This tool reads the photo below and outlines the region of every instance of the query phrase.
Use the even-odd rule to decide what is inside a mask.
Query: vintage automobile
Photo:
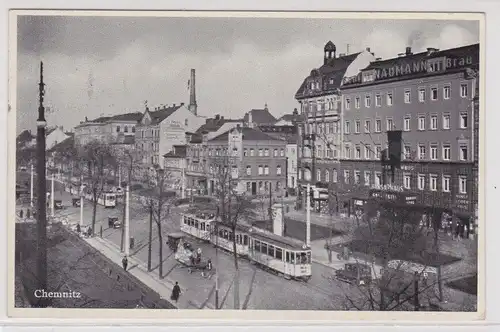
[[[352,284],[361,285],[365,285],[369,284],[372,280],[372,276],[371,269],[367,264],[355,263],[346,263],[343,269],[337,270],[335,272],[335,278],[342,281]]]
[[[111,228],[118,229],[116,228],[121,228],[122,224],[119,220],[119,218],[117,217],[108,217],[108,227]]]
[[[64,209],[63,208],[62,200],[54,200],[54,208],[58,210]]]
[[[81,201],[81,199],[79,198],[74,198],[73,197],[72,202],[73,207],[80,207]]]
[[[167,239],[166,243],[170,250],[174,251],[175,252],[177,251],[179,243],[185,236],[184,234],[180,233],[171,233],[167,235]]]

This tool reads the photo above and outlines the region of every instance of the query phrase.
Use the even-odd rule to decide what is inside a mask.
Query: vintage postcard
[[[373,319],[436,320],[475,320],[484,318],[484,228],[481,160],[483,139],[484,16],[477,14],[238,12],[175,12],[47,11],[12,11],[10,16],[9,229],[9,315],[15,317],[142,318],[219,318],[301,320]]]

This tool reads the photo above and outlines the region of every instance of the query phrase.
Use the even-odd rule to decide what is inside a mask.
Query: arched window
[[[128,133],[128,128],[126,125],[124,128],[124,132],[127,133]]]
[[[132,133],[135,133],[136,132],[135,127],[132,127]]]
[[[120,126],[117,126],[116,128],[116,132],[120,132]]]

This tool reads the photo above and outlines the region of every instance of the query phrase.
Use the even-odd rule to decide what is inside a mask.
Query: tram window
[[[260,244],[262,243],[258,242],[260,241],[254,240],[254,250],[256,251],[260,251]]]
[[[223,238],[227,240],[229,237],[228,231],[226,230],[224,230],[223,237]]]
[[[223,230],[219,230],[219,237],[222,238],[223,238]]]
[[[198,229],[199,229],[199,222],[197,219],[195,222],[195,228]]]
[[[203,231],[205,231],[205,224],[206,223],[202,222],[200,224],[200,229]]]
[[[300,255],[300,264],[307,264],[307,256],[305,252],[301,252]]]
[[[281,261],[283,257],[282,256],[282,249],[278,248],[276,248],[275,255],[276,259],[280,260]]]
[[[290,263],[290,252],[286,251],[286,263]]]
[[[184,224],[187,225],[188,224],[187,220],[188,220],[186,216],[184,216],[183,220],[184,218]]]
[[[229,232],[228,235],[228,239],[231,241],[233,241],[234,236],[232,232]]]
[[[269,245],[268,248],[268,255],[272,257],[275,257],[275,247],[273,245]]]
[[[267,254],[267,248],[268,250],[267,246],[268,247],[266,243],[262,243],[261,247],[261,251],[263,254]]]
[[[307,264],[311,264],[311,252],[307,252]]]
[[[248,245],[248,237],[249,236],[245,235],[243,237],[243,243],[244,245]]]
[[[240,239],[240,235],[238,234],[236,234],[236,242],[237,244],[241,244]]]
[[[294,264],[296,263],[295,258],[296,253],[295,252],[291,252],[290,255],[290,261],[293,265]]]

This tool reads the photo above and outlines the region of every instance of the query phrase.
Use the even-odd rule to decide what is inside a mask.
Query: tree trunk
[[[152,267],[151,268],[152,262],[151,264],[152,256],[152,236],[153,216],[153,210],[152,203],[150,200],[150,211],[149,228],[149,232],[148,251],[148,272],[150,272]]]
[[[120,250],[123,251],[124,249],[125,233],[125,229],[124,227],[125,223],[126,205],[126,195],[123,195],[123,203],[122,220],[121,235]]]
[[[97,206],[97,200],[94,200],[93,204],[93,208],[92,223],[92,231],[91,235],[94,235],[95,229],[96,218]]]
[[[157,224],[158,228],[159,250],[159,276],[161,280],[163,277],[163,254],[162,250],[163,248],[163,244],[161,228],[161,224],[158,220]]]

